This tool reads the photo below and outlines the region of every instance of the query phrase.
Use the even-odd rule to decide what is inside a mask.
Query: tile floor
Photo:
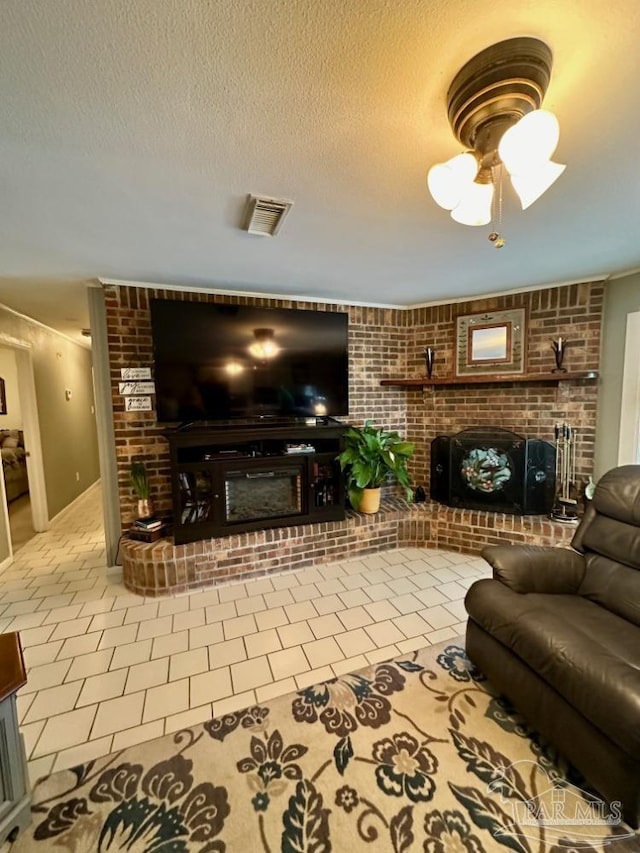
[[[460,635],[464,630],[463,596],[472,580],[489,574],[489,566],[479,557],[412,547],[334,563],[169,598],[145,599],[131,594],[122,586],[120,569],[105,567],[100,493],[96,485],[45,533],[35,535],[16,555],[12,565],[0,573],[0,631],[20,631],[29,681],[18,693],[18,706],[32,781],[45,774],[270,698],[384,659]]]

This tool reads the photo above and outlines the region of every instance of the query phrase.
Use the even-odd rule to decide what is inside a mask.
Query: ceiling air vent
[[[264,196],[257,197],[249,194],[246,208],[245,229],[251,234],[267,236],[275,236],[292,206],[293,202]]]

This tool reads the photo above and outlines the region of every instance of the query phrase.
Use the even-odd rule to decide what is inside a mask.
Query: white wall
[[[640,464],[640,311],[628,314],[627,321],[621,404],[619,442],[618,453],[618,465]]]
[[[7,415],[0,415],[0,429],[22,429],[23,425],[18,382],[15,352],[11,347],[0,347],[0,378],[4,379],[7,404]]]
[[[607,282],[605,290],[601,352],[595,451],[595,480],[619,464],[621,419],[623,406],[628,406],[630,397],[627,393],[623,399],[623,385],[628,316],[640,310],[640,272]]]

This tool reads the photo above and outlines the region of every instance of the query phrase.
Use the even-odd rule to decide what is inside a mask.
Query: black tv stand
[[[346,428],[345,424],[331,416],[286,417],[266,415],[262,415],[255,418],[221,420],[213,422],[205,421],[193,421],[183,422],[166,433],[166,438],[175,433],[188,432],[205,432],[216,431],[220,429],[234,429],[259,428],[275,426],[297,428],[310,428],[324,426],[340,426]]]
[[[343,436],[348,425],[323,417],[319,419],[277,420],[219,422],[210,427],[201,422],[185,424],[165,434],[170,446],[175,543],[179,544],[253,530],[344,519],[345,515],[345,492],[342,474],[336,458],[343,448]]]
[[[330,416],[316,416],[316,425],[323,425],[340,424],[343,423],[334,417]]]

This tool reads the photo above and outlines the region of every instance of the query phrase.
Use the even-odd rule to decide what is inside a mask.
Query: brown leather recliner
[[[607,801],[621,801],[625,819],[636,828],[640,821],[640,465],[618,467],[603,476],[571,543],[573,549],[511,545],[486,547],[481,553],[493,568],[493,578],[474,582],[464,601],[469,615],[466,642],[468,656],[541,734],[557,747]]]

